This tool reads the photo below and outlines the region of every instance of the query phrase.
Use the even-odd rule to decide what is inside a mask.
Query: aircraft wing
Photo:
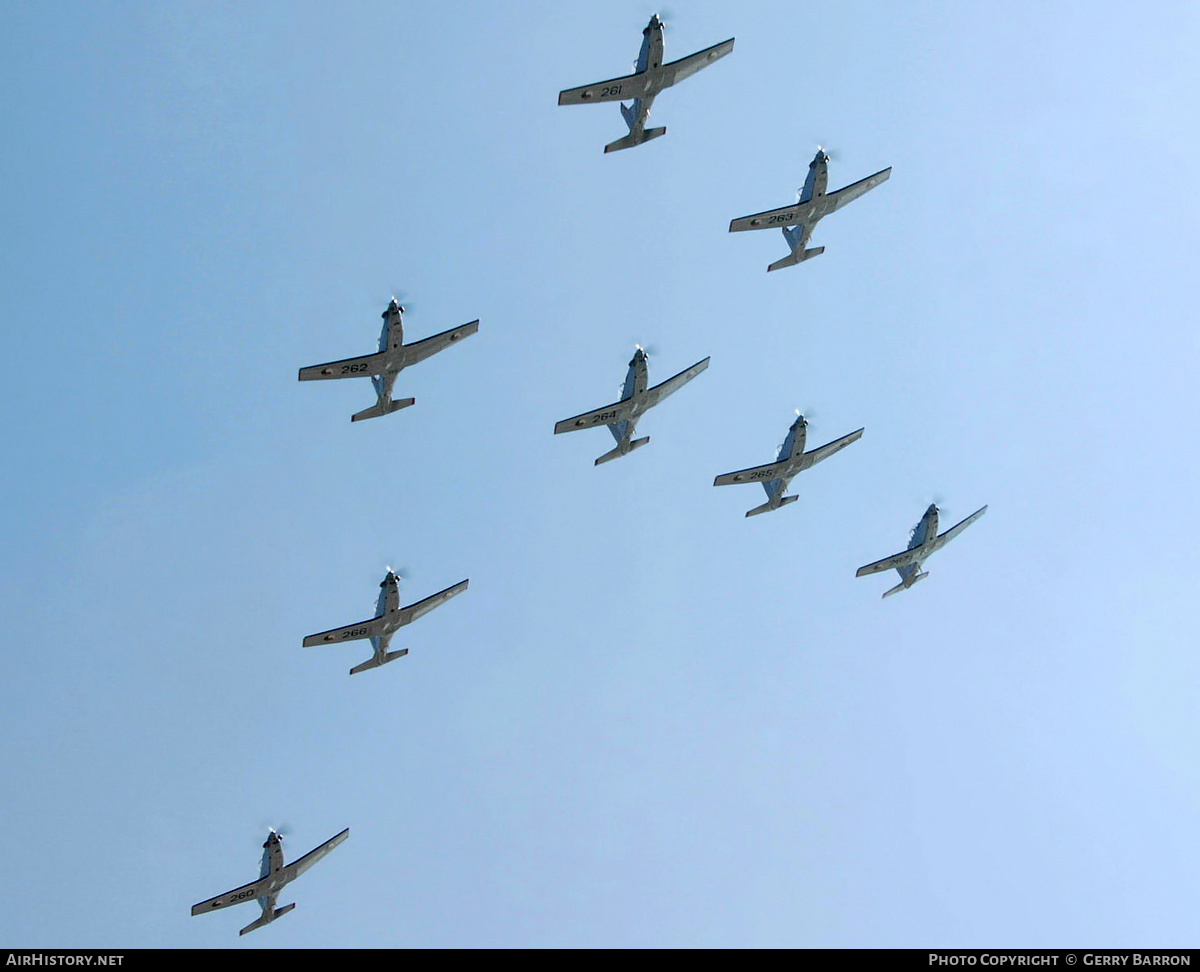
[[[629,398],[599,409],[560,421],[554,426],[554,433],[558,434],[601,425],[608,425],[628,418],[632,408],[632,402]]]
[[[476,320],[466,324],[440,333],[406,346],[406,361],[408,365],[415,364],[448,347],[452,344],[477,332],[480,322]]]
[[[989,507],[985,506],[947,530],[938,536],[930,546],[929,553],[939,549],[960,533],[984,514]]]
[[[676,84],[701,70],[732,51],[734,46],[734,37],[708,48],[664,65],[664,71],[672,71],[671,85]]]
[[[900,567],[916,562],[918,557],[927,556],[929,551],[918,547],[891,556],[859,568],[854,576],[859,577]]]
[[[826,199],[834,200],[834,205],[829,212],[835,211],[879,185],[889,178],[893,168],[889,167],[866,178],[827,195]]]
[[[706,369],[710,362],[711,358],[707,357],[672,377],[657,385],[647,389],[644,396],[645,408],[653,407],[683,386]]]
[[[359,377],[382,374],[384,370],[384,354],[373,354],[303,368],[299,369],[299,381]]]
[[[865,430],[863,427],[853,432],[805,454],[809,467],[832,455],[861,438]]]
[[[191,912],[193,916],[253,900],[263,895],[268,879],[264,877],[235,889],[192,906]]]
[[[558,105],[566,105],[634,99],[643,95],[646,88],[646,73],[645,72],[560,91]]]
[[[282,869],[285,876],[285,883],[294,880],[346,839],[349,834],[349,828],[346,829],[297,860]]]
[[[385,617],[380,616],[358,623],[307,636],[303,639],[302,646],[307,647],[365,639],[379,635],[382,631],[385,623]]]
[[[444,590],[402,609],[401,614],[400,624],[405,625],[411,623],[468,588],[469,578]]]
[[[811,202],[797,202],[789,206],[731,220],[729,231],[734,232],[762,229],[775,228],[800,224],[806,221]]]
[[[788,461],[783,461],[749,468],[721,475],[716,477],[713,485],[717,486],[753,482],[764,482],[779,478],[779,474],[787,467]]]

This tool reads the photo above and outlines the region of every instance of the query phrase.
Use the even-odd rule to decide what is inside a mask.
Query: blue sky
[[[4,771],[1,942],[14,947],[803,946],[1191,946],[1200,808],[1195,594],[1197,301],[1196,50],[1200,12],[1183,3],[674,4],[666,42],[674,58],[736,35],[734,54],[659,99],[653,117],[669,134],[637,150],[602,155],[623,128],[616,106],[556,107],[556,91],[625,72],[653,7],[643,4],[362,4],[47,4],[9,9],[0,41],[5,150],[0,156],[9,460],[3,471]],[[416,408],[352,427],[348,416],[371,402],[367,382],[297,383],[297,367],[370,351],[387,298],[401,290],[411,303],[406,332],[416,338],[480,317],[479,335],[400,377]],[[727,234],[728,219],[791,202],[818,142],[833,148],[832,188],[894,165],[891,181],[817,228],[821,259],[767,276],[785,247],[779,234]],[[605,433],[553,437],[554,421],[612,400],[636,341],[656,346],[652,381],[712,354],[711,369],[642,421],[651,446],[597,469]],[[365,648],[300,649],[303,635],[367,616],[387,563],[405,567],[410,602],[470,576],[471,589],[397,638],[412,654],[387,668],[348,679]],[[239,941],[254,907],[190,918],[190,904],[252,879],[267,824],[289,826],[291,856],[350,826],[352,839],[287,891],[296,913]],[[768,461],[799,406],[817,445],[865,425],[863,440],[794,482],[800,501],[769,517],[742,518],[761,491],[711,488],[714,474]],[[931,499],[954,521],[987,502],[989,515],[928,563],[928,581],[884,603],[889,578],[854,579],[857,566],[896,551]]]

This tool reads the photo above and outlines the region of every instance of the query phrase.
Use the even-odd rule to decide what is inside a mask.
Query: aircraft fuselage
[[[630,361],[622,392],[621,401],[634,401],[630,418],[608,425],[609,430],[620,447],[625,448],[630,444],[638,420],[645,410],[644,404],[638,400],[643,400],[648,386],[648,375],[647,356],[644,350],[639,347]]]
[[[671,83],[661,70],[664,60],[664,49],[663,25],[656,14],[643,31],[643,40],[636,63],[636,73],[646,75],[643,93],[633,100],[632,108],[628,111],[622,105],[622,112],[632,133],[639,136],[644,129],[655,97]]]

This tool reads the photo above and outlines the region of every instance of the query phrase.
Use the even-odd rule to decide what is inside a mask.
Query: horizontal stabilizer
[[[266,913],[240,930],[239,935],[244,935],[265,925],[280,917],[295,908],[295,903],[290,904],[276,909],[270,913]]]
[[[667,130],[664,126],[644,130],[639,137],[633,133],[607,144],[604,149],[605,154],[637,146],[665,134]]]
[[[379,667],[408,654],[409,649],[403,649],[385,653],[382,658],[373,657],[365,662],[352,668],[349,673],[351,675],[359,673],[366,670]]]
[[[594,465],[599,465],[607,462],[633,451],[649,442],[651,437],[647,436],[642,438],[631,441],[628,446],[624,449],[619,445],[595,460]]]
[[[902,582],[884,593],[881,597],[885,598],[908,588],[928,576],[928,572],[922,572],[914,577],[910,582]]]
[[[415,404],[415,397],[403,399],[391,400],[385,404],[378,404],[354,414],[351,418],[351,422],[382,416]]]
[[[795,252],[769,265],[768,272],[796,265],[807,260],[820,255],[825,251],[825,246],[810,248],[799,252]]]
[[[787,496],[774,505],[770,501],[750,510],[746,512],[745,516],[748,517],[771,511],[771,510],[781,508],[786,505],[797,501],[800,497],[794,496]]]

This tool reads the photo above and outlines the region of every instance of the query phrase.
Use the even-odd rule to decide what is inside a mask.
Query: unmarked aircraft
[[[400,606],[398,574],[389,569],[380,586],[381,590],[377,602],[377,611],[374,618],[343,627],[311,635],[303,639],[303,647],[323,646],[357,640],[370,639],[374,650],[373,657],[349,670],[351,675],[380,666],[406,655],[409,649],[388,652],[388,647],[393,636],[400,628],[411,623],[468,588],[469,578],[406,608]]]
[[[645,129],[645,125],[654,99],[661,91],[689,77],[732,51],[735,42],[732,38],[689,56],[664,64],[664,23],[658,14],[654,14],[643,32],[643,42],[636,62],[634,74],[563,91],[559,93],[558,105],[633,100],[628,108],[623,102],[619,107],[630,134],[605,145],[605,153],[633,147],[666,133],[666,127]]]
[[[239,934],[244,935],[273,921],[295,908],[295,903],[275,908],[278,895],[286,885],[298,877],[349,836],[349,827],[288,866],[283,864],[282,836],[272,828],[264,845],[259,879],[255,881],[193,906],[190,913],[194,916],[256,899],[262,908],[262,916],[240,930]]]
[[[921,571],[922,561],[942,547],[985,513],[987,509],[986,505],[940,535],[937,534],[939,513],[937,504],[931,504],[911,534],[906,551],[862,567],[855,574],[859,577],[896,568],[901,578],[901,583],[885,592],[882,596],[886,597],[909,588],[929,575]]]
[[[639,345],[630,361],[620,400],[602,408],[560,421],[555,425],[554,433],[559,434],[606,424],[618,444],[615,448],[596,459],[594,464],[598,465],[627,454],[650,441],[648,436],[636,440],[632,439],[637,421],[644,412],[656,405],[706,369],[712,359],[708,357],[658,385],[648,388],[647,352]]]
[[[382,315],[384,322],[379,342],[379,351],[371,355],[332,362],[299,369],[299,381],[363,377],[370,377],[378,397],[376,405],[354,414],[350,420],[355,421],[381,416],[415,404],[415,398],[392,400],[391,393],[397,377],[404,368],[418,363],[478,331],[479,321],[474,321],[408,345],[403,344],[403,307],[393,298]]]
[[[799,191],[797,202],[789,206],[732,220],[728,231],[736,232],[776,227],[781,229],[791,251],[789,255],[769,265],[768,272],[795,265],[824,253],[825,247],[805,248],[818,221],[890,178],[891,167],[832,193],[826,193],[829,155],[819,148],[812,162],[804,185]]]
[[[767,502],[746,512],[747,517],[775,510],[800,498],[784,495],[793,477],[861,438],[864,432],[862,428],[805,454],[807,422],[802,414],[797,413],[798,417],[791,425],[775,462],[717,476],[713,486],[760,482],[769,498]]]

